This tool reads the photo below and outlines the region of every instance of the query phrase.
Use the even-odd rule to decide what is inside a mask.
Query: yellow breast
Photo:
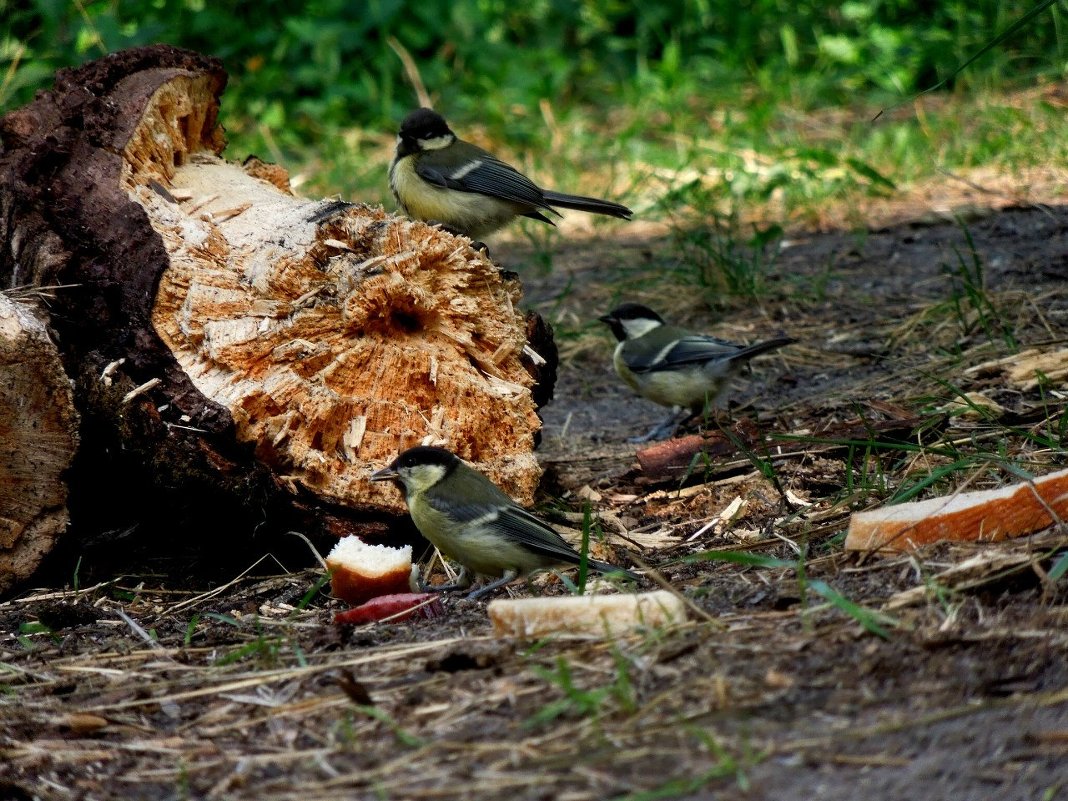
[[[408,156],[392,163],[390,174],[391,189],[400,206],[410,218],[440,223],[475,240],[490,233],[516,217],[516,209],[514,204],[487,195],[450,189],[429,183],[419,176],[415,169],[415,156]]]

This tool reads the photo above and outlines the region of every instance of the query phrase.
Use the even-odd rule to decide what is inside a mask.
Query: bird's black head
[[[421,108],[410,112],[401,123],[398,140],[398,154],[402,156],[425,150],[439,149],[450,145],[456,138],[443,117],[431,109]]]
[[[460,460],[457,456],[444,448],[429,446],[418,446],[406,450],[399,454],[392,465],[396,469],[427,465],[435,465],[447,468],[453,467]]]
[[[420,491],[441,481],[461,463],[459,458],[449,451],[438,447],[418,446],[406,450],[399,454],[391,464],[369,476],[371,481],[385,481],[390,480],[400,482],[409,491],[416,490]]]
[[[664,321],[658,314],[646,306],[636,303],[628,302],[620,305],[607,314],[597,318],[602,322],[607,323],[617,340],[622,341],[635,334],[637,330],[646,330],[657,325],[662,325]]]

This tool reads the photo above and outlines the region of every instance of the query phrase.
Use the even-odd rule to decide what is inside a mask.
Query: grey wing
[[[512,505],[502,511],[495,525],[508,533],[510,537],[520,542],[531,551],[555,560],[563,564],[580,565],[581,555],[555,531],[543,522],[520,507]],[[632,572],[588,557],[588,564],[591,569],[603,573],[622,573],[636,581],[640,578]]]
[[[697,335],[684,335],[661,346],[651,346],[641,338],[627,342],[623,354],[627,365],[633,372],[638,374],[656,371],[676,369],[720,360],[728,361],[737,356],[743,348],[733,343],[712,337]]]
[[[459,185],[454,186],[448,177],[439,169],[423,162],[417,162],[415,166],[415,172],[421,177],[429,183],[444,188],[452,188],[463,191]]]
[[[680,369],[696,364],[705,365],[715,365],[719,368],[728,367],[736,362],[745,361],[761,354],[795,342],[794,338],[782,336],[750,345],[742,345],[704,335],[688,335],[679,338],[665,353],[662,366],[651,365],[649,369],[661,369],[665,370]]]
[[[742,351],[743,347],[725,340],[721,340],[713,337],[697,335],[691,335],[680,338],[668,352],[664,359],[667,369],[677,366],[684,366],[721,360],[729,360],[735,357]]]
[[[487,195],[536,208],[549,209],[541,189],[514,168],[486,153],[449,174],[422,161],[416,165],[416,172],[426,180],[437,185],[455,190]]]
[[[498,531],[531,551],[563,562],[577,564],[580,556],[559,534],[538,518],[516,505],[501,492],[502,503],[474,503],[458,506],[451,504],[445,509],[440,498],[428,497],[427,503],[461,523],[488,527]]]
[[[501,510],[497,520],[493,523],[494,527],[504,532],[512,539],[531,551],[570,564],[578,564],[580,560],[579,553],[554,530],[538,518],[515,504]]]

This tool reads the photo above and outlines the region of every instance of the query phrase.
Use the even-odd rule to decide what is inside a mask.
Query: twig
[[[118,615],[131,629],[134,633],[148,644],[151,648],[162,651],[168,650],[155,639],[138,623],[125,613],[125,611],[120,608],[116,610]]]
[[[406,75],[414,90],[420,106],[427,108],[432,108],[433,104],[419,73],[418,68],[410,54],[397,38],[391,35],[386,40],[389,47],[397,54],[404,68]]]
[[[297,537],[303,540],[308,546],[314,556],[324,570],[329,570],[325,560],[314,545],[307,536],[300,532],[294,531],[287,531],[288,535]]]

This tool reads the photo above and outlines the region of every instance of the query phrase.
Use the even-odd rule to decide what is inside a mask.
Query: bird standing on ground
[[[664,438],[675,431],[679,409],[689,409],[694,415],[701,414],[725,387],[728,377],[742,364],[755,356],[794,342],[794,338],[780,337],[746,346],[705,335],[697,334],[666,324],[658,314],[642,304],[625,303],[598,319],[607,324],[618,341],[613,356],[613,365],[618,375],[640,395],[659,404],[672,407],[671,416],[637,441]]]
[[[554,224],[545,214],[560,216],[553,206],[629,219],[633,213],[628,207],[609,201],[543,190],[518,171],[486,151],[457,137],[441,115],[426,107],[410,113],[402,122],[395,156],[389,171],[390,188],[405,213],[411,218],[439,223],[448,229],[476,240],[498,229],[519,215]]]
[[[422,535],[446,555],[463,566],[456,584],[426,588],[441,591],[463,590],[472,584],[472,573],[498,578],[468,595],[474,599],[521,576],[557,566],[577,566],[581,555],[549,526],[519,506],[486,477],[469,467],[450,451],[435,447],[419,446],[404,451],[388,466],[372,474],[371,481],[393,480],[402,484],[411,517]],[[638,575],[604,562],[587,559],[588,568],[603,573],[618,573],[637,581]]]

